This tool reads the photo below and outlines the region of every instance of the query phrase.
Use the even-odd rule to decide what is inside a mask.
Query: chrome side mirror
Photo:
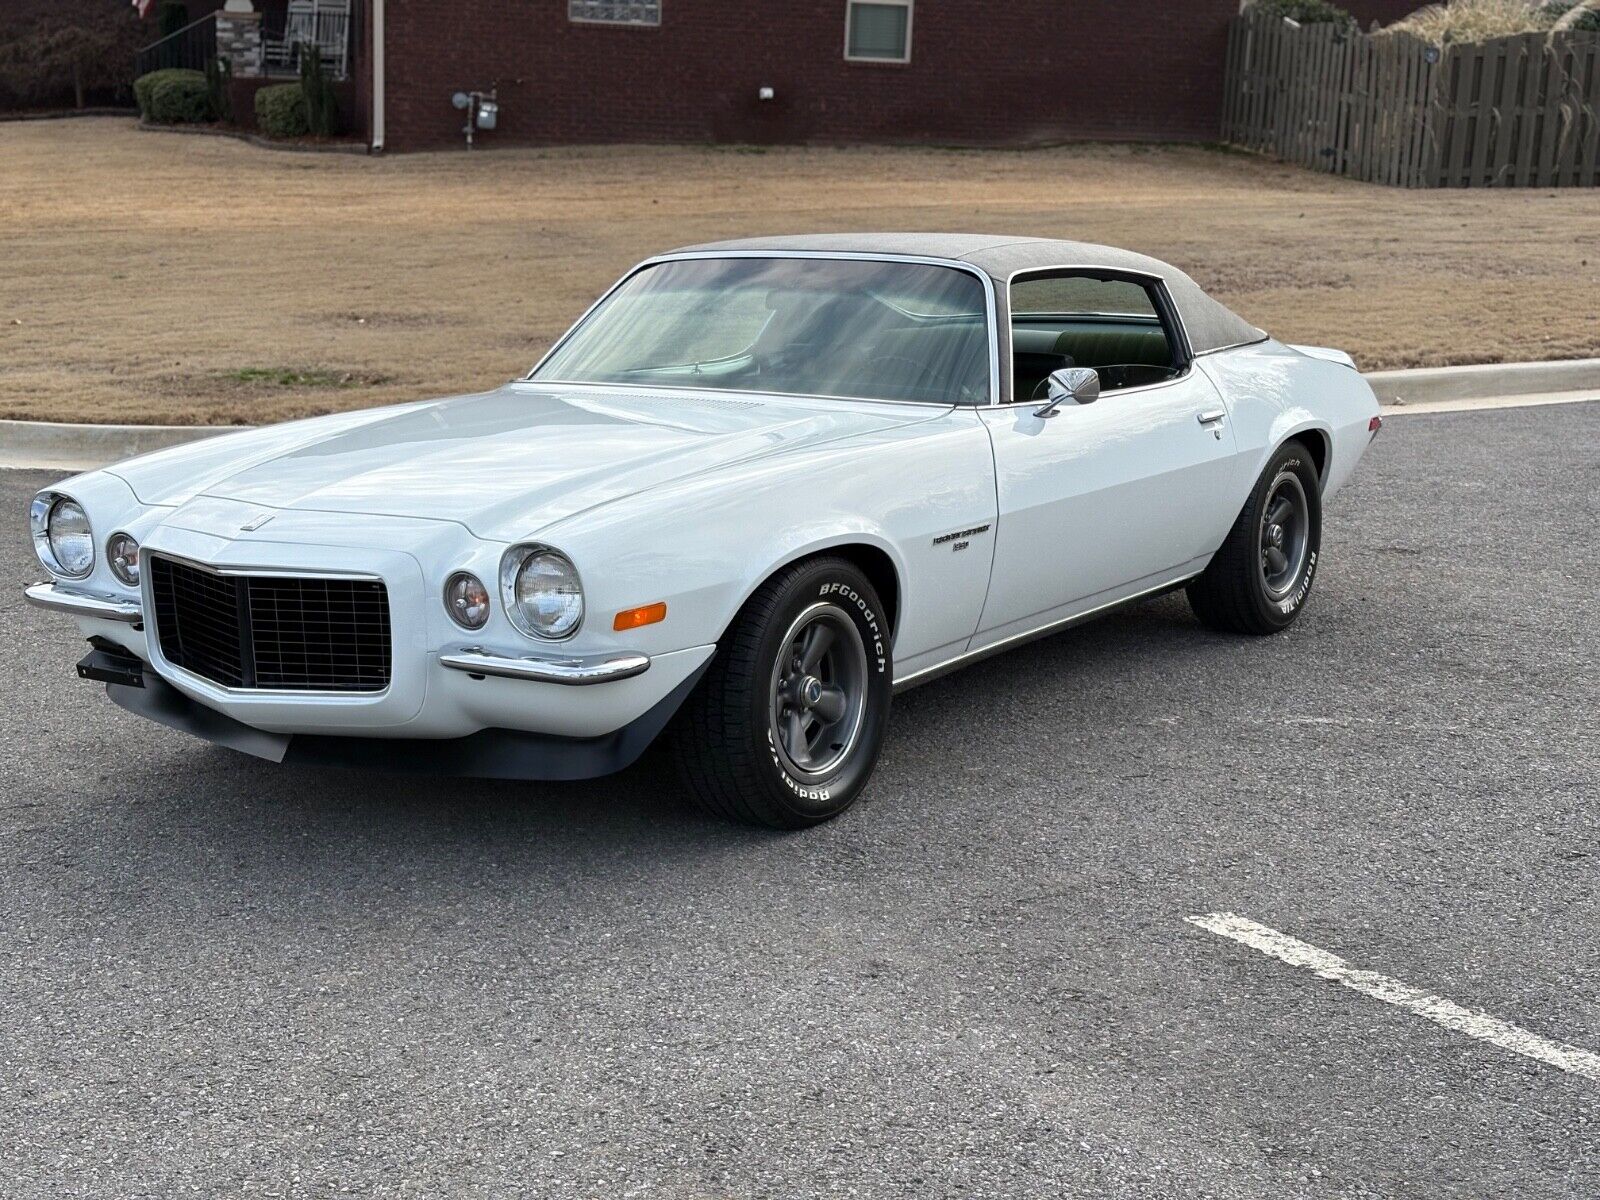
[[[1100,381],[1096,370],[1088,368],[1071,367],[1052,372],[1048,381],[1048,402],[1035,411],[1034,415],[1041,418],[1048,418],[1054,416],[1059,406],[1070,399],[1078,404],[1092,403],[1100,397]]]

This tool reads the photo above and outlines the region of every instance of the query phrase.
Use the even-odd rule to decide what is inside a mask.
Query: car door
[[[1018,400],[979,411],[990,435],[996,470],[998,519],[992,581],[973,647],[978,648],[1175,581],[1197,571],[1223,541],[1241,502],[1232,481],[1233,435],[1221,396],[1204,373],[1194,369],[1165,292],[1152,293],[1174,351],[1168,379],[1142,385],[1109,387],[1090,403],[1063,402],[1051,416],[1037,416],[1043,399]],[[1107,367],[1103,376],[1112,381],[1118,374]]]

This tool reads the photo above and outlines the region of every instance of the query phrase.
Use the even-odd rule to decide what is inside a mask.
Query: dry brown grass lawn
[[[1347,347],[1366,368],[1600,355],[1600,192],[1408,192],[1337,180],[1241,156],[1195,148],[1088,146],[1022,152],[884,149],[579,148],[368,157],[274,153],[231,140],[140,132],[123,119],[0,124],[0,417],[100,421],[246,423],[492,386],[523,372],[605,285],[635,260],[677,244],[760,233],[869,229],[966,230],[1072,237],[1132,247],[1178,263],[1245,316],[1287,340]]]

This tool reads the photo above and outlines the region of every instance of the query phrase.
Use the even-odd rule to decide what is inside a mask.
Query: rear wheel
[[[1261,635],[1285,629],[1297,618],[1311,591],[1320,550],[1321,520],[1319,479],[1314,463],[1302,443],[1293,440],[1282,447],[1269,462],[1224,543],[1204,573],[1187,586],[1187,595],[1196,614],[1206,626],[1225,631]]]
[[[708,673],[678,716],[672,739],[676,768],[690,796],[705,810],[724,818],[779,828],[802,828],[834,817],[854,803],[875,766],[885,732],[892,689],[889,631],[880,599],[866,577],[849,561],[829,556],[793,565],[766,583],[748,600],[720,645]]]

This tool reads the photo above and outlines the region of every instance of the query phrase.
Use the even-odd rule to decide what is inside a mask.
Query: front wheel
[[[1311,591],[1320,551],[1321,517],[1319,476],[1304,444],[1290,440],[1272,457],[1222,546],[1202,575],[1190,582],[1186,590],[1192,608],[1204,625],[1223,631],[1262,635],[1286,629],[1299,615]]]
[[[873,771],[886,729],[892,689],[890,633],[880,597],[862,572],[845,559],[829,556],[790,566],[762,586],[745,605],[724,638],[704,679],[679,714],[671,741],[678,772],[690,796],[705,810],[727,819],[791,830],[817,824],[841,813],[855,801]]]

